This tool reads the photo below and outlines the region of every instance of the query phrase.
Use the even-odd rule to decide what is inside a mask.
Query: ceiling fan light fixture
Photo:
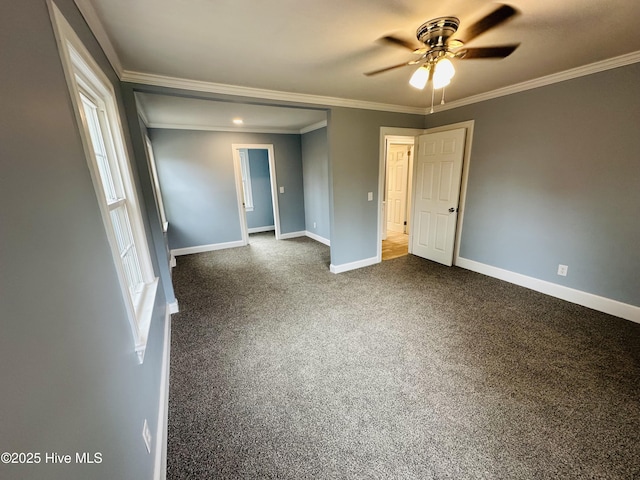
[[[425,65],[422,65],[415,71],[411,78],[409,82],[412,87],[422,90],[426,85],[429,79],[429,67]]]
[[[447,58],[443,58],[438,60],[436,64],[434,69],[433,82],[433,88],[438,89],[442,88],[448,85],[455,74],[455,69],[451,61]]]

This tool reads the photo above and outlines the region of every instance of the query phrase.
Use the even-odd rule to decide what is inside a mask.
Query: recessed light
[[[233,118],[233,123],[237,125],[241,125],[243,124],[243,120],[239,118],[235,118],[234,120]]]

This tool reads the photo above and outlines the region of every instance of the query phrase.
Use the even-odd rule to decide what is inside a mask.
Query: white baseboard
[[[170,314],[180,313],[179,312],[179,308],[178,301],[176,298],[174,301],[168,304]]]
[[[170,259],[170,268],[173,269],[177,264],[175,256],[171,252]]]
[[[171,255],[175,257],[178,256],[205,252],[238,247],[245,246],[245,243],[241,240],[237,241],[215,244],[205,245],[190,247],[174,249],[171,250]]]
[[[336,265],[330,264],[330,271],[336,274],[341,273],[352,270],[361,268],[380,263],[379,257],[372,257],[354,262],[344,264]]]
[[[590,308],[599,311],[635,322],[640,324],[640,307],[628,304],[575,289],[534,278],[467,259],[458,256],[456,266],[522,286],[548,295]]]
[[[154,480],[166,480],[167,447],[169,384],[169,374],[171,325],[170,306],[167,305],[165,320],[164,336],[162,360],[157,424],[155,452]]]
[[[299,231],[297,232],[283,233],[280,235],[280,239],[288,239],[301,237],[306,236],[306,232],[304,231]]]
[[[308,237],[313,239],[328,246],[330,246],[330,240],[327,239],[312,232],[306,231],[305,230],[305,235]]]
[[[268,226],[249,228],[247,230],[249,234],[256,233],[271,231],[275,231],[275,225],[270,225],[272,226]]]

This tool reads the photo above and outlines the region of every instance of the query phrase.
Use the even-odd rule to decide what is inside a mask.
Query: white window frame
[[[243,194],[245,211],[253,211],[254,207],[252,194],[251,179],[249,160],[249,154],[248,149],[239,149],[238,153],[240,161]]]
[[[79,130],[120,285],[139,361],[143,363],[158,284],[158,279],[154,273],[132,171],[124,141],[124,136],[112,84],[81,42],[53,1],[47,0],[51,16]],[[122,212],[121,218],[129,219],[124,224],[131,230],[127,234],[132,244],[121,250],[123,236],[110,215],[116,211]],[[95,119],[89,118],[83,102],[83,95],[96,109]],[[94,147],[91,129],[100,127],[100,133],[93,138],[101,137],[102,143]],[[105,164],[113,179],[113,185],[103,181],[108,175],[101,173],[101,167],[105,170]],[[105,160],[99,164],[95,150],[103,151]],[[106,191],[105,184],[108,188],[116,193]],[[134,276],[137,283],[131,284]],[[132,247],[134,255],[129,254]]]

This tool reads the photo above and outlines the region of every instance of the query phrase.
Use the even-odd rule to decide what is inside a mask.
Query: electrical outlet
[[[368,201],[372,201],[373,199],[373,192],[368,192]]]
[[[316,226],[316,222],[313,222],[313,227],[315,230]]]
[[[568,266],[566,265],[559,264],[557,274],[561,276],[567,276],[568,270]]]
[[[279,188],[279,192],[282,194],[286,193],[285,192],[285,188],[286,187],[282,186]]]
[[[150,431],[147,420],[145,418],[144,422],[142,434],[145,445],[148,452],[149,454],[151,450],[151,443],[152,439]]]

